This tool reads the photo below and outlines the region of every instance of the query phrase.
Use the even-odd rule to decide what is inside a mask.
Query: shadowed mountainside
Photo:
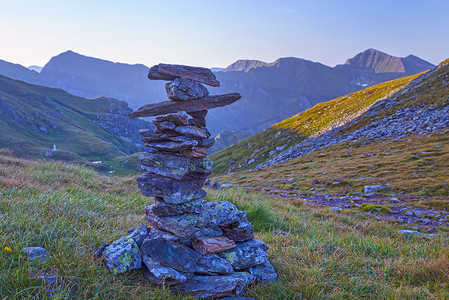
[[[91,161],[106,160],[114,157],[132,154],[143,149],[138,129],[151,125],[144,121],[129,119],[127,115],[132,111],[124,101],[103,97],[92,99],[87,99],[71,95],[62,90],[29,84],[0,75],[0,125],[2,129],[0,133],[0,147],[5,147],[11,149],[15,155],[23,157],[40,158],[51,157],[62,160],[87,164]],[[57,146],[57,151],[52,151],[53,145]]]
[[[221,84],[221,88],[211,88],[211,93],[219,94],[237,90],[244,98],[231,106],[211,111],[207,117],[210,132],[215,135],[224,130],[237,130],[253,133],[259,132],[273,124],[313,106],[317,103],[360,90],[367,86],[424,71],[434,66],[414,56],[403,58],[394,57],[376,50],[369,49],[349,60],[348,64],[332,67],[298,58],[281,58],[271,64],[254,60],[239,60],[224,70],[215,73]],[[24,81],[62,89],[74,95],[91,98],[100,96],[111,97],[127,101],[131,107],[135,109],[145,104],[158,102],[167,99],[163,88],[164,82],[150,81],[147,78],[148,67],[139,64],[133,65],[118,63],[80,55],[72,51],[67,51],[54,57],[45,65],[40,74],[25,68],[14,71],[0,65],[0,74]]]

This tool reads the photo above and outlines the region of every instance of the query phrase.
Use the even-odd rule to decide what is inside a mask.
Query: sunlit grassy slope
[[[98,175],[90,169],[53,162],[23,160],[9,156],[8,151],[0,151],[0,297],[7,299],[45,298],[45,289],[41,282],[32,278],[38,275],[57,275],[60,279],[59,293],[54,296],[63,299],[193,299],[186,295],[176,295],[166,288],[158,289],[152,286],[136,271],[117,276],[110,275],[103,263],[92,260],[92,254],[101,243],[114,240],[126,234],[127,230],[144,223],[144,206],[150,203],[151,199],[141,196],[136,185],[135,176],[123,177]],[[209,191],[208,200],[229,200],[248,212],[251,222],[255,225],[257,238],[266,242],[270,248],[269,257],[280,276],[276,283],[251,287],[246,296],[263,299],[447,299],[449,295],[449,234],[444,232],[431,239],[403,237],[398,233],[396,228],[368,216],[337,213],[256,193],[251,193],[241,190]],[[41,246],[47,248],[51,254],[51,260],[46,264],[33,263],[26,260],[20,250],[27,246]],[[283,230],[287,235],[275,234],[273,230]],[[13,252],[5,251],[5,247],[11,248]]]
[[[229,175],[223,175],[213,178],[222,183],[230,183],[254,188],[272,193],[305,194],[313,195],[310,189],[315,193],[324,194],[328,193],[350,195],[356,193],[362,193],[365,185],[380,184],[390,187],[388,193],[392,193],[408,195],[420,195],[430,197],[449,197],[449,135],[447,130],[441,130],[431,134],[411,136],[401,139],[378,141],[367,143],[364,139],[355,143],[347,142],[324,148],[294,159],[256,171],[245,171]]]
[[[359,115],[373,104],[409,84],[413,80],[423,73],[378,84],[357,92],[326,102],[320,103],[313,107],[292,117],[274,125],[267,129],[233,145],[212,154],[210,157],[215,163],[213,170],[214,174],[221,174],[226,173],[229,169],[241,165],[243,166],[238,170],[250,169],[270,158],[276,151],[276,147],[279,151],[285,149],[301,141],[305,138],[324,130],[330,126],[339,124],[341,125]]]

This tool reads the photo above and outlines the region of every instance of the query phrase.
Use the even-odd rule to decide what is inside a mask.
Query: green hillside
[[[107,171],[111,168],[103,163],[91,164],[92,161],[106,161],[119,156],[125,156],[139,151],[143,148],[137,145],[137,128],[145,126],[145,122],[137,120],[129,120],[126,115],[131,110],[125,102],[108,98],[87,99],[71,95],[61,90],[30,84],[0,76],[0,146],[8,148],[13,151],[16,156],[31,158],[45,158],[47,151],[51,158],[68,162],[90,164],[100,170]],[[51,151],[56,144],[57,151]]]
[[[274,125],[267,129],[233,145],[212,154],[210,157],[215,163],[214,165],[213,174],[226,174],[229,170],[234,171],[236,166],[240,166],[239,171],[253,168],[257,165],[265,161],[278,151],[286,149],[300,142],[306,138],[321,131],[325,130],[330,126],[337,124],[341,125],[361,114],[372,105],[378,101],[383,99],[402,88],[406,86],[413,80],[423,73],[414,75],[378,84],[357,92],[326,102],[320,103],[313,107],[292,117]]]
[[[99,175],[88,168],[55,162],[18,159],[9,155],[8,151],[0,151],[0,296],[6,299],[137,299],[194,299],[188,295],[174,293],[167,287],[158,288],[150,284],[139,271],[132,271],[118,276],[110,274],[104,263],[92,259],[92,254],[102,243],[112,241],[126,234],[127,230],[144,222],[144,207],[152,200],[140,194],[134,176],[123,177]],[[268,254],[280,278],[275,283],[252,286],[245,296],[257,299],[388,299],[445,299],[449,297],[448,273],[449,263],[449,233],[442,231],[434,238],[405,236],[399,233],[397,226],[370,216],[357,214],[344,214],[285,199],[240,189],[234,190],[209,191],[208,200],[230,201],[248,212],[249,219],[255,227],[255,235],[269,246]],[[29,246],[46,247],[52,258],[44,264],[27,260],[20,249]],[[46,286],[39,276],[57,276],[57,285]]]

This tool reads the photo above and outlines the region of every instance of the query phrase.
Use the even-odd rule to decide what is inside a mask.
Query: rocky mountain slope
[[[310,109],[274,125],[268,129],[236,144],[213,154],[211,158],[216,162],[215,173],[220,174],[241,170],[259,169],[295,158],[327,146],[347,142],[355,143],[363,139],[371,140],[401,138],[415,134],[422,134],[440,130],[449,127],[448,107],[449,103],[449,68],[447,63],[443,63],[430,72],[403,78],[376,85],[363,90],[325,103],[321,103]]]
[[[376,85],[355,93],[320,104],[247,139],[215,153],[210,158],[216,161],[214,174],[223,174],[212,179],[231,186],[282,197],[293,203],[329,208],[334,211],[343,212],[342,216],[358,215],[364,218],[368,215],[400,226],[402,233],[431,239],[435,233],[449,231],[449,179],[447,171],[449,166],[449,59],[429,72]]]
[[[291,116],[293,112],[302,111],[318,103],[362,89],[367,86],[424,71],[433,67],[433,65],[418,58],[410,56],[406,58],[394,57],[376,50],[370,49],[349,60],[349,63],[332,67],[299,58],[282,58],[272,63],[250,60],[238,61],[222,71],[215,73],[222,86],[210,92],[220,94],[236,91],[243,95],[242,101],[229,107],[217,109],[208,115],[208,126],[213,136],[224,130],[237,130],[253,133],[259,132],[273,124]],[[146,78],[148,67],[143,65],[133,65],[117,63],[81,55],[68,50],[54,57],[45,65],[40,74],[25,68],[19,72],[12,71],[0,64],[0,74],[28,82],[59,88],[78,96],[91,98],[101,96],[116,98],[127,101],[133,109],[148,103],[155,103],[165,99],[161,82],[149,82]]]
[[[2,129],[0,133],[0,147],[10,148],[16,156],[36,158],[50,157],[66,161],[77,162],[89,164],[89,161],[101,161],[110,159],[117,156],[129,155],[143,149],[138,130],[151,124],[141,120],[130,120],[127,115],[132,111],[126,102],[104,97],[92,99],[87,99],[71,95],[62,90],[29,84],[0,75],[0,125]],[[57,151],[53,151],[55,144]]]

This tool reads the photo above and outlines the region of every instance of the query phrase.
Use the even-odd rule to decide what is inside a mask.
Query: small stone
[[[208,148],[202,147],[194,147],[191,149],[187,149],[189,150],[182,151],[182,154],[190,158],[206,158],[208,154],[207,149]]]
[[[200,110],[198,111],[194,111],[186,112],[191,116],[193,117],[191,118],[205,118],[208,112],[207,110]]]
[[[103,255],[105,258],[106,264],[110,271],[114,274],[120,274],[132,269],[140,269],[142,265],[141,252],[138,245],[134,240],[134,239],[128,236],[126,236],[117,240],[112,243],[104,250]]]
[[[181,239],[173,234],[172,233],[157,229],[156,227],[151,227],[151,230],[150,228],[149,233],[146,239],[154,239],[161,238],[169,241],[176,242],[180,242]]]
[[[419,232],[415,230],[399,230],[398,232],[406,236],[417,236],[430,237],[434,237],[434,234],[424,234]]]
[[[160,131],[168,131],[176,129],[174,128],[176,127],[174,123],[167,121],[159,121],[153,120],[155,121],[152,121],[156,128]]]
[[[195,100],[209,95],[209,90],[201,84],[192,80],[182,77],[176,79],[172,82],[167,83],[165,86],[167,94],[169,99],[177,101]]]
[[[162,266],[161,264],[144,253],[143,256],[143,262],[145,266],[142,271],[144,276],[151,282],[156,285],[165,284],[169,285],[186,281],[186,276],[172,268]]]
[[[212,147],[215,143],[215,138],[211,138],[207,139],[201,139],[199,142],[198,146],[202,147],[207,148],[207,149]]]
[[[201,189],[205,179],[205,176],[196,177],[192,177],[188,175],[184,176],[182,180],[178,180],[171,178],[149,173],[138,176],[137,181],[138,185],[143,195],[163,198],[165,203],[178,204],[202,198],[206,195],[206,192]]]
[[[189,123],[189,118],[186,112],[182,111],[180,112],[167,114],[165,115],[157,116],[155,120],[158,122],[166,121],[171,122],[176,126],[181,126],[190,124]]]
[[[378,191],[380,190],[384,190],[388,188],[382,185],[369,185],[364,187],[364,194],[367,196],[376,194],[374,193]]]
[[[217,226],[213,226],[211,227],[205,227],[200,230],[193,235],[193,238],[200,237],[216,237],[221,236],[223,235],[223,231]]]
[[[224,236],[220,236],[218,237],[198,237],[193,240],[193,248],[203,255],[209,254],[213,254],[225,251],[236,247],[235,242]]]
[[[189,124],[197,126],[204,127],[206,126],[206,119],[204,118],[193,118],[189,120]]]
[[[179,126],[174,129],[174,131],[180,134],[187,136],[198,138],[206,139],[210,137],[212,135],[204,127],[200,127],[192,125],[187,125],[185,126]]]
[[[262,264],[268,261],[268,256],[267,252],[268,248],[266,244],[259,240],[252,240],[237,244],[236,248],[220,253],[220,256],[224,258],[230,262],[234,269],[239,270],[245,269],[257,265]]]
[[[133,240],[137,243],[139,247],[141,246],[144,240],[148,234],[148,229],[145,222],[138,227],[132,231],[129,235],[129,237],[133,238]]]
[[[273,282],[277,279],[277,274],[274,268],[271,264],[271,263],[267,261],[265,263],[251,267],[248,270],[249,273],[255,276],[256,281],[261,281],[266,283]]]
[[[243,220],[238,222],[238,224],[234,223],[227,225],[222,226],[220,227],[223,231],[225,236],[236,242],[241,242],[249,240],[254,239],[254,233],[253,235],[254,230],[251,223],[245,219]]]
[[[22,249],[26,256],[29,261],[33,262],[37,261],[45,263],[46,262],[50,259],[50,255],[48,251],[44,248],[42,247],[27,247]]]
[[[394,197],[390,198],[391,203],[392,202],[399,203],[403,202],[401,200],[395,197]]]
[[[251,283],[253,283],[254,279],[253,275],[246,272],[238,272],[230,275],[218,276],[194,276],[190,278],[185,282],[174,287],[179,291],[192,294],[194,297],[207,299],[214,298],[238,296],[243,294]]]

